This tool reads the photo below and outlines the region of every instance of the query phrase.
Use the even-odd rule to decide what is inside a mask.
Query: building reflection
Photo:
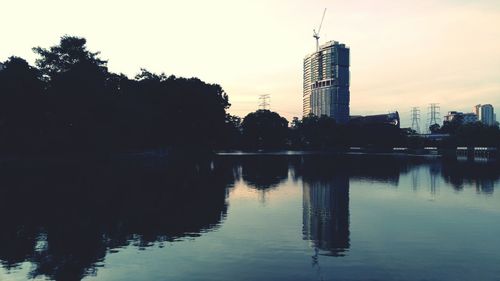
[[[349,176],[337,175],[326,181],[304,181],[303,186],[303,238],[312,242],[316,249],[322,251],[322,254],[336,256],[343,256],[344,252],[348,250],[350,245],[349,238]]]
[[[479,193],[489,194],[493,194],[494,190],[495,183],[494,180],[490,179],[477,179],[476,184],[476,191]]]
[[[456,191],[460,191],[464,189],[465,186],[475,186],[477,193],[494,194],[495,183],[499,181],[500,177],[500,166],[496,163],[481,163],[457,161],[444,161],[442,164],[442,170],[441,175],[445,182],[451,184]]]
[[[398,187],[400,174],[409,174],[414,191],[421,185],[427,186],[430,177],[431,192],[435,187],[452,185],[456,189],[475,185],[479,193],[492,194],[500,176],[499,165],[453,162],[420,162],[406,158],[330,157],[312,155],[296,157],[225,157],[209,160],[163,161],[157,158],[79,161],[75,163],[57,162],[0,162],[0,264],[7,272],[17,269],[22,263],[29,263],[30,271],[27,277],[55,280],[79,280],[96,273],[108,255],[130,245],[143,249],[154,245],[161,246],[168,242],[202,235],[219,227],[228,211],[227,194],[237,181],[242,180],[251,188],[264,192],[276,188],[288,179],[302,183],[303,194],[302,227],[303,239],[311,242],[315,252],[313,262],[318,260],[318,255],[344,256],[350,247],[350,181],[369,185],[380,182]]]
[[[436,195],[438,187],[438,179],[440,174],[441,176],[441,164],[437,162],[434,162],[429,164],[429,184],[430,192],[432,195]]]

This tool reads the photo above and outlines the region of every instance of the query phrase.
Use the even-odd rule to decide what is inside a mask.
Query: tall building
[[[482,123],[486,125],[491,126],[495,125],[496,122],[494,114],[494,109],[492,105],[490,104],[486,104],[481,106],[480,114],[480,118],[479,118]]]
[[[305,57],[303,67],[303,115],[306,116],[311,113],[317,116],[326,115],[333,118],[340,123],[345,123],[349,121],[350,77],[349,67],[350,65],[350,49],[344,44],[334,41],[329,41],[319,47],[319,50]]]
[[[489,104],[482,105],[479,104],[473,107],[473,112],[477,115],[478,121],[482,122],[483,124],[491,126],[496,124],[496,117],[495,115],[493,105]]]

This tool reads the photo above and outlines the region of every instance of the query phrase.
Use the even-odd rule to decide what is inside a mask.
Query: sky
[[[271,96],[271,110],[276,111],[289,120],[302,114],[302,59],[316,48],[312,30],[318,27],[324,9],[327,9],[321,33],[320,44],[333,39],[349,46],[351,51],[351,115],[364,115],[399,111],[403,126],[409,126],[410,109],[414,106],[420,107],[424,124],[429,103],[440,103],[442,116],[449,110],[472,112],[472,105],[490,103],[500,111],[500,1],[496,0],[363,0],[342,1],[338,0],[262,0],[242,1],[238,0],[126,1],[17,0],[0,2],[0,62],[13,55],[23,57],[33,64],[37,56],[30,49],[35,46],[48,47],[56,45],[62,35],[86,37],[89,50],[101,52],[101,58],[107,59],[110,71],[133,77],[142,68],[169,75],[200,78],[206,82],[220,84],[228,94],[231,104],[230,113],[243,117],[258,108],[258,95],[267,94]]]

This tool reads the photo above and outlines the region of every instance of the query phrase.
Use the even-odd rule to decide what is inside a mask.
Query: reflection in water
[[[413,191],[417,191],[418,189],[419,180],[420,174],[420,169],[418,168],[416,168],[411,170],[412,189]]]
[[[261,156],[247,157],[240,159],[239,164],[241,165],[242,177],[243,179],[249,186],[263,191],[274,188],[287,179],[289,167],[289,159],[281,156],[265,155],[259,155]]]
[[[234,182],[231,166],[213,165],[207,161],[171,164],[121,160],[113,163],[40,163],[27,168],[23,162],[2,167],[0,177],[0,217],[2,224],[0,231],[0,264],[9,271],[18,267],[21,262],[29,261],[33,267],[28,277],[32,278],[44,276],[54,280],[79,280],[88,275],[94,275],[108,253],[130,245],[142,248],[156,244],[161,247],[165,241],[173,241],[186,236],[197,236],[218,226],[227,212],[226,188]]]
[[[492,194],[494,190],[494,181],[490,179],[480,179],[476,180],[476,189],[478,193]]]
[[[460,191],[464,188],[464,185],[475,185],[477,192],[488,194],[492,194],[494,190],[494,183],[500,179],[500,168],[498,164],[479,163],[458,161],[447,161],[442,164],[442,168],[441,175],[447,183],[449,183],[453,186],[455,190]]]
[[[346,157],[329,157],[317,156],[315,157],[302,157],[300,160],[293,162],[294,174],[297,178],[301,178],[303,183],[303,239],[311,241],[316,253],[313,257],[313,264],[318,263],[317,254],[336,256],[343,256],[350,246],[349,215],[349,178],[361,175],[365,178],[373,178],[382,172],[372,170],[368,173],[361,172],[366,170],[366,166],[360,165],[356,158]],[[383,179],[387,179],[386,175],[394,173],[390,167],[390,172],[384,174]]]
[[[249,187],[257,189],[259,192],[259,200],[262,204],[266,202],[266,193],[280,185],[283,181],[287,180],[289,168],[289,160],[285,157],[273,155],[257,155],[253,157],[244,157],[239,160],[238,165],[240,165],[241,177]]]
[[[349,178],[346,176],[336,176],[328,181],[318,181],[304,182],[303,187],[303,235],[304,239],[312,241],[315,248],[323,251],[327,251],[329,255],[340,256],[349,248]]]
[[[302,182],[302,229],[303,239],[310,241],[318,255],[344,256],[351,246],[350,223],[350,181],[362,182],[370,187],[373,182],[399,186],[402,176],[407,174],[409,188],[418,189],[421,184],[435,193],[441,181],[440,176],[457,191],[474,186],[478,192],[492,194],[500,176],[498,165],[482,165],[466,162],[426,160],[422,159],[374,156],[270,156],[236,156],[217,157],[213,160],[187,160],[171,162],[155,158],[73,162],[63,161],[35,161],[0,164],[0,265],[9,272],[28,261],[31,269],[28,277],[40,277],[55,280],[79,280],[88,275],[98,274],[98,268],[104,265],[106,256],[125,247],[135,247],[142,249],[152,246],[162,247],[165,242],[181,240],[187,237],[197,237],[220,226],[228,211],[227,194],[237,180],[241,179],[250,187],[265,193],[276,189],[287,180]]]
[[[441,169],[440,163],[436,162],[434,162],[429,164],[429,175],[430,185],[429,183],[430,189],[430,193],[433,195],[435,195],[437,190],[438,177],[441,172],[440,167]]]

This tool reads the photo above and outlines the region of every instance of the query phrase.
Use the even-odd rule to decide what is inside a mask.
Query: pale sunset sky
[[[109,71],[125,74],[132,78],[141,69],[187,77],[197,77],[207,82],[220,84],[229,95],[231,104],[230,113],[242,116],[258,108],[258,95],[271,94],[271,108],[290,120],[294,116],[301,116],[302,100],[302,59],[315,48],[312,30],[319,25],[324,8],[327,10],[322,29],[320,43],[336,39],[351,48],[351,115],[385,113],[396,109],[400,112],[404,126],[409,126],[410,107],[420,105],[424,122],[428,103],[440,103],[442,116],[447,110],[472,111],[472,105],[490,103],[500,112],[500,0],[376,0],[325,1],[263,0],[241,1],[236,0],[128,1],[29,1],[17,0],[0,2],[0,62],[12,55],[23,57],[33,64],[37,56],[30,49],[35,46],[49,47],[58,43],[60,37],[65,34],[86,37],[90,51],[101,51],[101,58],[109,60]]]

